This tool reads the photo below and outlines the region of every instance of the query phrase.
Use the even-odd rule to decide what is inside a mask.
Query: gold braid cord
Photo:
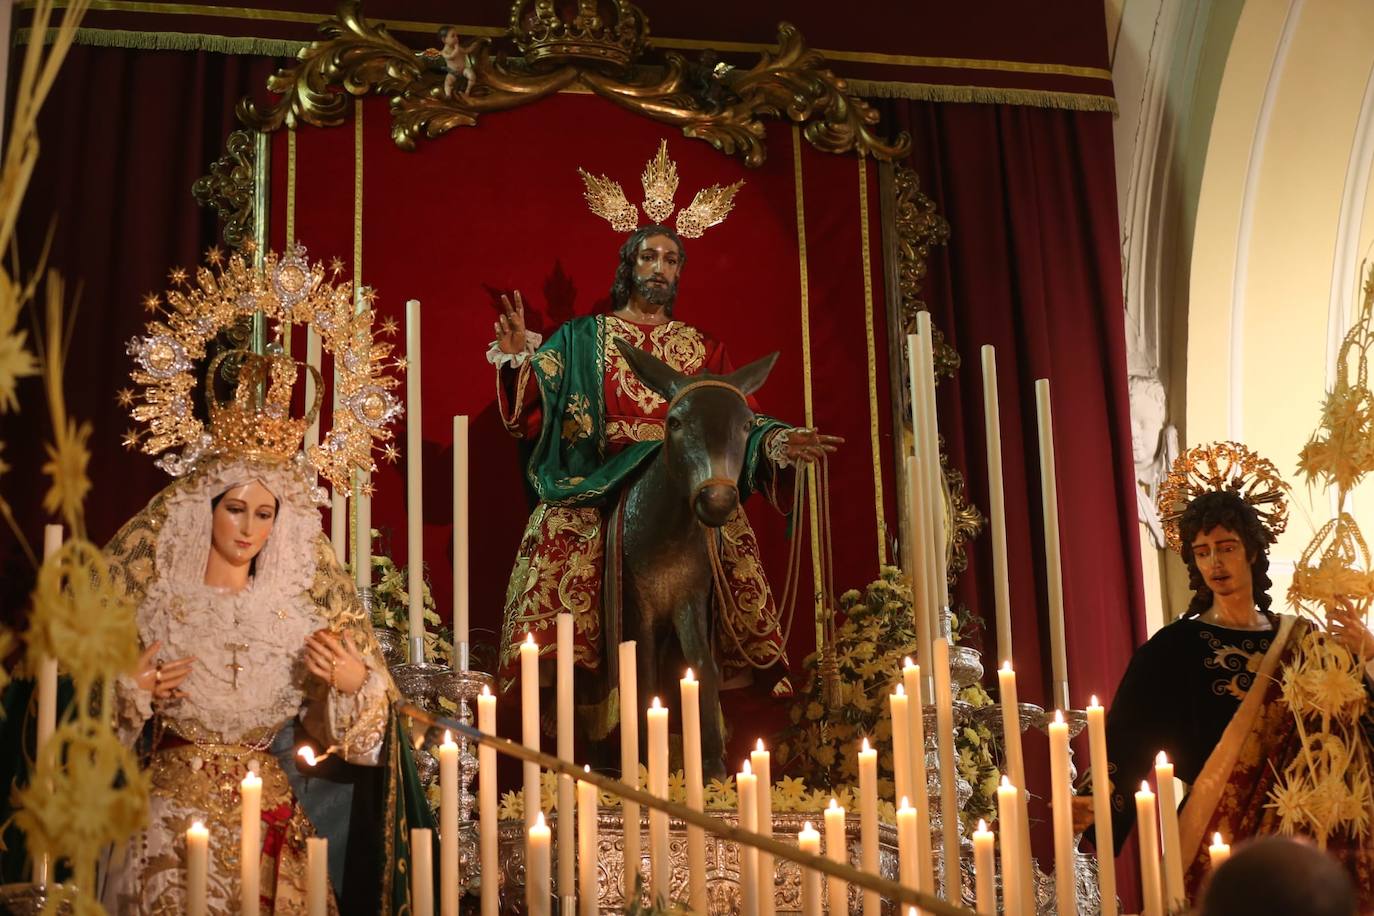
[[[822,54],[808,47],[796,28],[784,22],[778,26],[778,45],[747,70],[717,62],[712,51],[693,62],[676,53],[666,53],[651,66],[638,64],[647,36],[647,21],[641,14],[624,17],[619,28],[637,30],[635,35],[606,36],[606,42],[619,45],[618,60],[586,58],[587,42],[562,43],[522,31],[519,21],[512,33],[518,47],[503,39],[495,49],[489,39],[479,39],[470,46],[471,83],[463,93],[445,93],[445,71],[433,51],[415,51],[394,38],[383,25],[365,20],[360,0],[343,0],[334,19],[321,23],[322,37],[300,51],[297,64],[271,76],[267,87],[280,98],[262,107],[245,98],[238,107],[241,122],[263,132],[303,124],[337,126],[347,118],[352,98],[374,92],[391,98],[393,142],[411,151],[421,138],[433,139],[457,127],[474,127],[482,114],[520,107],[571,87],[586,89],[633,112],[680,128],[685,136],[701,139],[756,168],[764,162],[765,118],[784,118],[800,123],[807,140],[826,153],[855,152],[884,160],[901,158],[910,151],[910,139],[905,133],[890,143],[873,133],[879,114],[827,68]]]
[[[1191,448],[1176,459],[1158,494],[1157,503],[1164,525],[1167,547],[1181,553],[1180,520],[1189,503],[1204,493],[1225,490],[1235,493],[1256,510],[1272,545],[1286,527],[1289,507],[1285,494],[1287,487],[1273,464],[1239,442],[1218,442]]]
[[[218,249],[211,249],[193,281],[180,267],[171,272],[172,287],[162,300],[151,294],[143,305],[157,315],[127,347],[136,364],[131,378],[142,391],[142,404],[126,392],[134,420],[147,424],[146,431],[129,433],[125,443],[155,455],[180,447],[181,454],[165,454],[157,464],[176,477],[190,472],[201,459],[221,454],[284,461],[299,454],[303,433],[320,408],[323,386],[317,368],[303,366],[316,379],[315,396],[302,417],[290,416],[292,389],[302,366],[289,357],[233,350],[216,355],[205,370],[205,390],[209,419],[208,427],[196,414],[193,400],[207,347],[223,330],[257,314],[274,326],[278,345],[284,329],[294,323],[307,324],[319,331],[324,351],[333,354],[338,388],[332,428],[305,458],[338,489],[348,488],[352,471],[373,471],[372,446],[391,438],[390,423],[403,409],[390,390],[399,383],[384,371],[391,348],[372,336],[374,292],[365,287],[356,298],[351,282],[337,282],[343,264],[335,258],[327,280],[324,265],[307,261],[304,247],[292,246],[282,257],[268,251],[261,267],[251,266],[252,244],[244,250],[225,259]],[[222,404],[213,391],[220,370],[234,369],[234,397]]]

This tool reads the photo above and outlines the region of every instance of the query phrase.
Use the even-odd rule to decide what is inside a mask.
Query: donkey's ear
[[[623,339],[618,337],[613,339],[614,344],[638,377],[645,385],[667,400],[671,400],[678,390],[688,379],[684,375],[646,351],[637,348]]]
[[[724,380],[734,385],[747,395],[752,394],[762,387],[778,358],[779,354],[775,352],[743,367],[723,377]]]

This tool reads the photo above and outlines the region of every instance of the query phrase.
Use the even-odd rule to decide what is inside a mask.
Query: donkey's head
[[[681,482],[699,520],[709,527],[721,527],[739,504],[738,481],[743,464],[748,436],[756,418],[745,397],[761,388],[778,356],[776,352],[724,376],[682,374],[654,356],[617,338],[614,343],[643,383],[670,402],[665,424],[664,456],[671,478]]]

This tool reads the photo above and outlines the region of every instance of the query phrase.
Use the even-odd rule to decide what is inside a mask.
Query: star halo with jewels
[[[179,267],[169,274],[173,286],[165,293],[165,313],[145,325],[145,333],[128,342],[128,351],[137,363],[130,376],[141,394],[130,415],[146,427],[139,444],[146,454],[162,455],[157,465],[177,477],[191,471],[202,459],[246,451],[284,460],[299,456],[304,421],[288,416],[289,396],[269,396],[263,404],[237,393],[230,404],[214,404],[208,429],[192,409],[198,370],[214,337],[243,318],[259,313],[270,323],[311,325],[320,335],[322,350],[335,358],[336,406],[332,425],[318,446],[312,446],[304,458],[336,488],[348,488],[353,472],[375,471],[371,449],[392,439],[391,425],[403,408],[391,391],[400,381],[385,372],[392,345],[374,340],[372,292],[355,297],[352,282],[338,282],[338,270],[327,277],[323,264],[308,261],[305,248],[297,244],[282,254],[267,251],[259,268],[248,261],[252,252],[213,257],[191,277]],[[301,376],[290,358],[273,357],[270,372],[273,383]],[[316,386],[315,405],[306,405],[311,417],[318,408],[321,386]],[[244,353],[245,366],[264,357]],[[180,454],[161,454],[180,448]]]
[[[1273,464],[1241,443],[1224,441],[1192,447],[1177,458],[1158,493],[1157,504],[1164,527],[1167,546],[1176,552],[1182,551],[1180,523],[1184,511],[1193,500],[1204,493],[1225,490],[1235,493],[1256,511],[1272,545],[1286,528],[1289,506],[1285,493],[1288,487]]]

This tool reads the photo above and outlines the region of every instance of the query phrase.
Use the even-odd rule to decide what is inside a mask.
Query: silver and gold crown
[[[323,351],[333,355],[338,391],[332,429],[304,457],[336,489],[349,486],[352,473],[373,471],[372,446],[391,439],[389,425],[403,410],[390,391],[399,381],[383,371],[392,347],[373,338],[373,291],[363,287],[355,298],[352,282],[337,282],[342,266],[336,259],[329,268],[307,261],[305,247],[293,245],[282,257],[268,251],[260,268],[245,260],[253,255],[251,244],[227,259],[213,248],[192,281],[183,269],[173,269],[165,301],[151,294],[143,305],[159,314],[127,347],[137,364],[130,377],[141,389],[142,403],[130,392],[125,400],[134,419],[148,428],[126,437],[126,444],[137,445],[148,454],[164,454],[156,463],[175,477],[190,472],[203,457],[226,455],[285,461],[299,455],[305,430],[318,414],[324,381],[315,367],[303,367],[315,379],[314,397],[301,416],[291,416],[292,394],[302,366],[285,354],[262,354],[239,349],[217,354],[207,368],[205,389],[209,420],[208,427],[192,410],[198,363],[205,358],[207,345],[222,331],[256,313],[280,331],[291,324],[306,324],[318,331]],[[223,368],[237,369],[233,396],[223,403],[215,396],[214,383]]]
[[[647,164],[640,180],[645,194],[642,206],[645,214],[656,224],[665,224],[675,209],[675,196],[679,182],[676,165],[668,156],[666,140],[662,140],[657,153]],[[689,238],[699,238],[705,230],[722,222],[732,210],[734,197],[743,184],[742,180],[727,186],[715,185],[698,191],[689,205],[678,212],[676,228],[679,235]],[[603,175],[596,176],[579,167],[578,172],[584,182],[586,199],[591,210],[611,223],[612,227],[619,232],[633,232],[639,224],[639,213],[629,201],[619,183]]]

